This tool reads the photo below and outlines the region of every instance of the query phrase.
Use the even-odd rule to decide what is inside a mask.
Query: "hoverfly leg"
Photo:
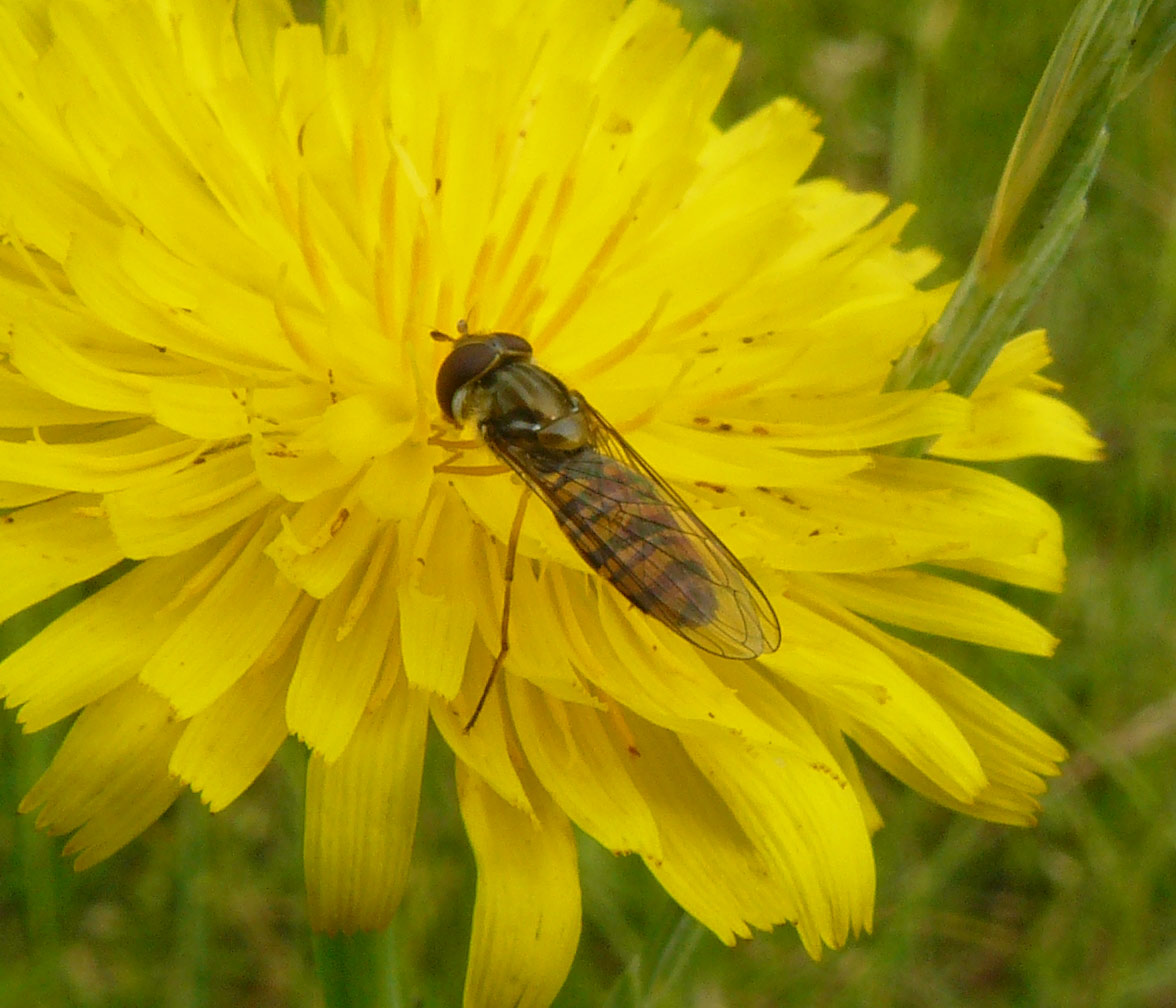
[[[463,734],[468,734],[474,726],[487,700],[490,691],[509,651],[509,642],[508,635],[512,588],[518,543],[530,493],[529,489],[524,488],[517,507],[510,533],[504,570],[504,595],[500,635],[500,646],[476,705],[463,730]]]
[[[459,452],[433,467],[434,473],[473,476],[484,476],[499,475],[510,471],[507,467],[500,465],[474,465],[468,466],[451,464],[461,456]]]
[[[480,448],[485,444],[481,440],[467,439],[449,439],[440,434],[434,434],[427,440],[427,444],[441,448],[450,453],[442,461],[433,467],[435,473],[441,473],[476,476],[501,474],[510,471],[507,466],[500,464],[476,465],[455,465],[467,449]]]
[[[452,460],[461,458],[461,455],[453,455],[449,458],[432,468],[434,473],[446,473],[452,476],[500,476],[511,471],[505,466],[452,466]]]
[[[437,433],[430,436],[427,440],[427,444],[441,447],[448,451],[459,452],[465,450],[483,447],[485,442],[475,439],[448,438],[442,433]]]

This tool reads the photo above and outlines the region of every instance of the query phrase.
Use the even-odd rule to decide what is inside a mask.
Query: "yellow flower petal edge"
[[[73,833],[63,850],[66,855],[77,855],[74,866],[81,871],[113,853],[151,824],[171,805],[184,786],[167,772],[168,757],[178,740],[180,728],[171,718],[166,702],[137,683],[128,682],[91,704],[74,723],[52,763],[21,803],[21,811],[38,810],[37,825],[53,834]]]
[[[418,805],[425,736],[428,723],[427,697],[399,680],[381,707],[362,718],[345,751],[333,762],[318,754],[312,756],[307,777],[307,826],[304,849],[311,920],[317,930],[328,932],[381,928],[397,906],[408,875]]]
[[[1042,377],[1040,373],[1052,360],[1044,331],[1036,330],[1015,338],[1003,347],[970,399],[972,412],[967,426],[938,438],[931,450],[936,456],[978,461],[1009,459],[1037,455],[1049,455],[1083,461],[1094,461],[1103,458],[1102,443],[1092,435],[1083,417],[1055,396],[1061,389],[1058,384]]]
[[[520,1005],[549,1005],[562,983],[573,958],[580,931],[580,898],[574,838],[568,820],[549,799],[536,800],[532,817],[504,802],[477,777],[459,763],[458,794],[462,814],[479,867],[470,956],[464,999],[466,1006],[505,1003]]]
[[[965,464],[1035,454],[1093,460],[1100,446],[1045,376],[1050,351],[1037,331],[1011,340],[970,397],[946,387],[886,393],[891,364],[928,332],[952,290],[923,283],[939,261],[933,250],[899,247],[914,208],[805,174],[820,143],[810,111],[780,98],[725,131],[711,119],[739,50],[713,31],[692,39],[660,0],[494,0],[409,4],[329,0],[321,24],[299,23],[282,0],[20,0],[0,7],[0,619],[107,571],[121,573],[0,663],[0,691],[28,731],[75,717],[57,756],[22,804],[86,867],[136,837],[188,786],[216,811],[241,795],[291,734],[309,748],[305,852],[311,922],[332,933],[387,925],[406,883],[429,725],[453,754],[460,805],[479,871],[465,1004],[549,1004],[574,956],[581,920],[573,828],[638,858],[684,908],[727,943],[789,921],[813,957],[872,927],[875,874],[869,836],[882,822],[855,760],[861,751],[932,800],[988,820],[1028,826],[1063,748],[939,659],[883,628],[906,628],[1039,655],[1053,650],[1052,635],[985,589],[994,581],[1057,592],[1065,574],[1060,521],[1050,506],[1011,482]],[[647,460],[761,585],[782,626],[780,648],[746,663],[713,657],[641,613],[582,561],[547,509],[533,501],[518,532],[507,657],[474,726],[468,723],[502,645],[508,547],[521,486],[476,436],[448,425],[434,391],[438,370],[460,328],[524,336],[538,365],[579,391]],[[927,439],[936,458],[898,458],[894,445]]]

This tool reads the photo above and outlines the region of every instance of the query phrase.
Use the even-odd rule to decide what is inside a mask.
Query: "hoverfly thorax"
[[[466,336],[457,341],[438,372],[435,392],[445,417],[460,425],[474,421],[482,434],[532,442],[544,450],[555,453],[576,451],[588,442],[588,430],[578,394],[569,390],[558,378],[531,362],[532,346],[521,337],[507,333]]]

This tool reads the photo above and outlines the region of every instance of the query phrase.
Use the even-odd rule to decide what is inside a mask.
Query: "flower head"
[[[712,32],[692,40],[655,0],[389,4],[349,0],[329,4],[323,25],[298,23],[276,2],[25,0],[0,11],[0,495],[1,618],[129,559],[137,563],[0,664],[0,687],[29,731],[78,714],[58,755],[24,802],[85,866],[109,855],[153,822],[186,786],[218,811],[248,787],[289,733],[308,745],[306,868],[312,920],[323,931],[384,926],[405,884],[429,723],[454,750],[461,809],[480,870],[466,999],[473,1003],[545,1003],[559,987],[577,942],[580,910],[572,823],[612,850],[638,854],[677,901],[726,942],[787,920],[813,955],[870,925],[874,883],[869,834],[879,823],[848,742],[936,801],[994,821],[1027,824],[1062,748],[934,656],[879,628],[877,622],[1042,655],[1055,645],[1045,629],[955,572],[1056,591],[1063,575],[1060,523],[1051,508],[1009,482],[956,461],[1043,453],[1092,458],[1097,444],[1038,374],[1049,358],[1040,332],[1012,342],[970,398],[942,389],[883,392],[891,363],[935,321],[949,291],[917,286],[937,262],[928,250],[895,247],[911,211],[824,179],[801,181],[819,142],[809,112],[781,99],[724,132],[710,118],[735,65],[736,47]],[[512,537],[522,486],[470,426],[458,433],[434,389],[449,348],[429,334],[465,326],[525,337],[538,366],[584,396],[743,566],[779,618],[781,643],[750,662],[712,656],[646,615],[585,564],[549,509],[533,505]],[[499,650],[511,538],[516,538],[509,651],[475,727],[463,732]],[[936,438],[935,459],[899,457],[887,448],[912,438]]]

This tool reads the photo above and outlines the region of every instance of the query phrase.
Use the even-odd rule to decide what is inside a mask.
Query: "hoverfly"
[[[460,324],[458,340],[434,330],[433,338],[454,343],[436,376],[436,396],[445,418],[459,426],[474,422],[482,440],[550,509],[560,528],[589,567],[609,581],[633,605],[702,650],[725,658],[748,659],[776,649],[781,641],[778,620],[765,595],[742,564],[681,498],[579,394],[532,361],[532,346],[519,335],[502,332],[471,334]],[[510,583],[527,494],[524,490],[509,542],[500,650],[466,731],[475,723],[507,651]]]

